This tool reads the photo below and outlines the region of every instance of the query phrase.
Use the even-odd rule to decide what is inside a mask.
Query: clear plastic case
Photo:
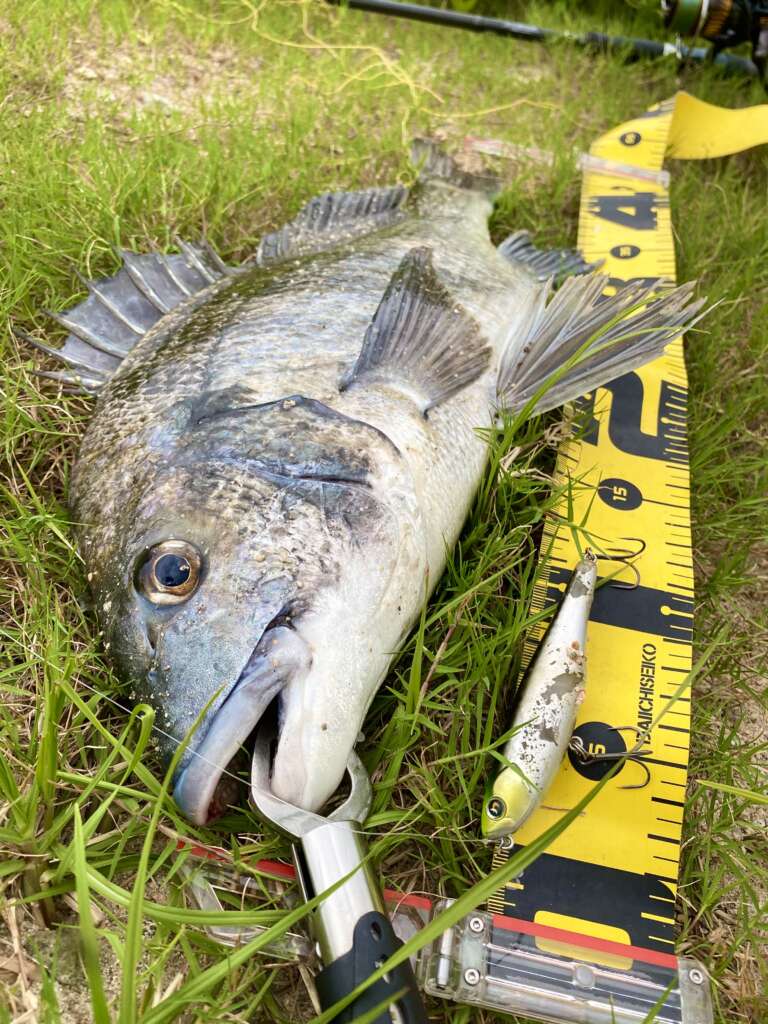
[[[676,968],[633,960],[631,968],[616,969],[541,950],[532,936],[509,929],[499,915],[476,911],[451,928],[430,948],[422,952],[419,973],[423,989],[431,995],[506,1013],[517,1013],[554,1024],[643,1024],[651,1020],[658,1024],[712,1024],[713,1019],[708,978],[703,968],[694,960],[678,959]],[[450,902],[437,903],[433,912],[438,915]]]

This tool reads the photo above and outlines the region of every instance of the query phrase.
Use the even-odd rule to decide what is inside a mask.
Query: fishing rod
[[[705,47],[688,46],[679,41],[673,43],[637,38],[613,36],[598,32],[574,33],[535,26],[527,23],[440,8],[435,8],[398,0],[327,0],[331,4],[357,10],[483,33],[489,33],[531,42],[547,43],[553,41],[566,40],[578,46],[603,52],[625,54],[629,59],[673,57],[682,62],[713,63],[727,73],[745,75],[753,77],[760,75],[760,71],[752,60],[722,52],[716,45],[712,50]],[[734,35],[726,45],[734,45],[751,37],[740,32],[738,38]],[[665,10],[678,8],[676,3],[666,3]]]

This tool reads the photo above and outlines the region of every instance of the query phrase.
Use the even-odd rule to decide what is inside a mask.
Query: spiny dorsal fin
[[[607,299],[602,295],[609,279],[600,273],[568,278],[554,295],[549,283],[541,287],[524,324],[517,327],[502,360],[498,383],[499,405],[507,411],[518,412],[549,383],[536,402],[533,411],[542,412],[555,408],[659,356],[668,343],[696,320],[705,300],[691,301],[693,282],[659,293],[665,282],[629,284]]]
[[[491,351],[485,344],[478,324],[453,298],[438,278],[432,262],[432,250],[428,247],[418,247],[411,250],[403,259],[393,276],[365,335],[360,355],[355,365],[342,381],[342,391],[363,377],[383,379],[412,395],[423,413],[455,394],[480,376],[489,366]]]
[[[312,199],[302,208],[294,219],[277,231],[266,235],[261,241],[255,257],[256,264],[263,266],[330,248],[339,243],[396,223],[403,215],[403,206],[408,196],[408,189],[400,186],[350,192],[325,193]]]
[[[500,243],[496,250],[511,263],[523,264],[539,282],[545,282],[552,278],[559,281],[568,276],[593,272],[600,266],[600,262],[588,263],[578,251],[567,249],[554,249],[546,250],[537,248],[530,240],[530,232],[521,230],[510,235]]]
[[[66,313],[50,315],[70,332],[62,349],[50,348],[23,332],[17,331],[20,336],[47,354],[58,358],[70,368],[66,373],[41,371],[41,375],[75,386],[89,393],[97,392],[110,377],[126,355],[161,318],[181,303],[231,272],[207,243],[194,245],[177,240],[181,253],[140,255],[125,251],[121,253],[124,266],[115,276],[98,281],[90,281],[78,275],[90,294],[85,300]]]

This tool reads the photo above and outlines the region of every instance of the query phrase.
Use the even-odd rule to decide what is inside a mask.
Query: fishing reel
[[[766,82],[766,66],[768,59],[768,0],[660,0],[666,27],[684,37],[700,37],[712,43],[712,59],[723,50],[749,42],[752,48],[752,59],[762,79]]]

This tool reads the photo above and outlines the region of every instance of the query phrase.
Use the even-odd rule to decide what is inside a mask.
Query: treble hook
[[[580,736],[573,736],[569,743],[569,749],[584,763],[590,762],[613,761],[624,759],[641,766],[645,774],[644,782],[637,784],[623,785],[617,788],[625,790],[643,789],[650,783],[651,775],[650,769],[642,758],[653,754],[652,748],[637,747],[629,752],[606,752],[602,754],[597,754],[587,750]],[[619,727],[610,727],[612,731],[620,732],[625,731],[634,731],[639,737],[646,735],[644,731],[633,725]]]
[[[640,585],[641,579],[639,570],[631,559],[637,559],[645,550],[647,545],[644,539],[631,537],[623,537],[618,539],[620,540],[640,545],[637,551],[619,551],[609,554],[597,554],[598,560],[612,561],[621,563],[634,573],[635,579],[633,583],[617,582],[612,581],[608,584],[616,589],[629,590],[637,589]]]

